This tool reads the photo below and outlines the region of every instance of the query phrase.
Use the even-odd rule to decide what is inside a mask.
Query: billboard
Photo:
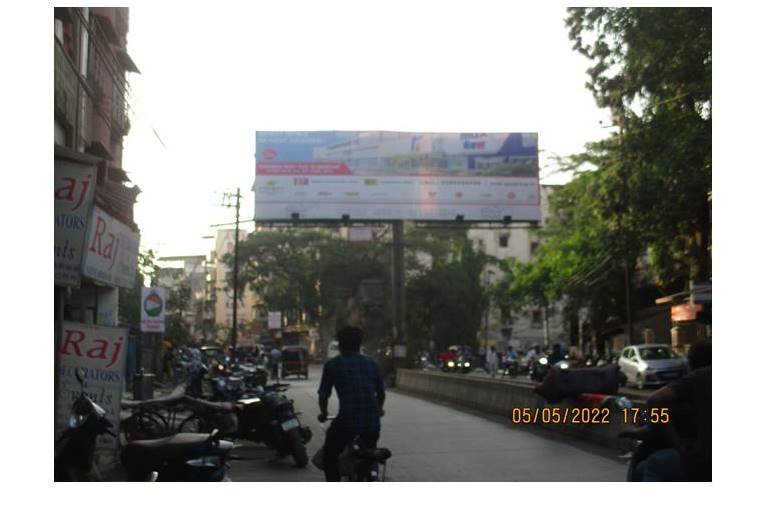
[[[141,332],[150,332],[161,333],[165,332],[166,298],[166,289],[161,287],[155,287],[151,288],[141,288]]]
[[[322,220],[347,218],[351,220],[455,220],[459,217],[467,221],[540,221],[538,170],[538,138],[536,133],[425,133],[370,131],[317,131],[313,132],[256,132],[255,220]]]

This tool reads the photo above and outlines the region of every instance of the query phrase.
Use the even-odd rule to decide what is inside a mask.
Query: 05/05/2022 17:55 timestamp
[[[649,423],[654,424],[665,424],[670,423],[669,408],[623,408],[617,411],[606,408],[551,407],[527,408],[517,408],[512,409],[510,417],[513,424],[544,424],[579,425],[610,424],[614,418],[618,417],[618,421],[625,424],[641,425]]]

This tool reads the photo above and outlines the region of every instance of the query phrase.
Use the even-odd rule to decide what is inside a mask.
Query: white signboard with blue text
[[[81,269],[83,254],[83,247],[96,184],[96,167],[57,159],[54,165],[54,277],[55,285],[60,286],[79,287],[81,279]]]
[[[256,132],[255,220],[380,220],[471,221],[539,221],[540,217],[538,138],[536,133],[425,133],[370,131],[318,131],[314,132]]]

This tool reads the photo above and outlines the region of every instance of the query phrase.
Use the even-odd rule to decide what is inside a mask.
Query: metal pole
[[[234,248],[233,281],[233,309],[232,332],[232,353],[235,353],[237,341],[237,313],[238,291],[238,275],[239,263],[238,259],[239,251],[239,218],[240,200],[241,196],[239,187],[238,186],[236,197],[236,226]]]
[[[405,316],[405,288],[404,265],[404,223],[401,219],[392,223],[393,231],[393,329],[395,350],[401,346],[405,345],[404,320]]]
[[[627,326],[627,340],[626,345],[631,345],[633,338],[633,319],[631,305],[631,293],[629,273],[629,264],[627,259],[625,257],[624,262],[625,293],[626,304]]]

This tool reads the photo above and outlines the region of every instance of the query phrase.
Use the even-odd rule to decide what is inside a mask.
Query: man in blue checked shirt
[[[328,400],[334,386],[339,400],[339,412],[327,432],[323,452],[323,462],[326,481],[340,481],[338,458],[348,444],[359,434],[365,447],[375,449],[380,433],[380,419],[384,414],[385,388],[383,379],[377,363],[369,357],[359,354],[364,332],[360,328],[347,326],[337,333],[340,355],[325,363],[318,393],[320,412],[318,419],[321,423],[326,421]]]

